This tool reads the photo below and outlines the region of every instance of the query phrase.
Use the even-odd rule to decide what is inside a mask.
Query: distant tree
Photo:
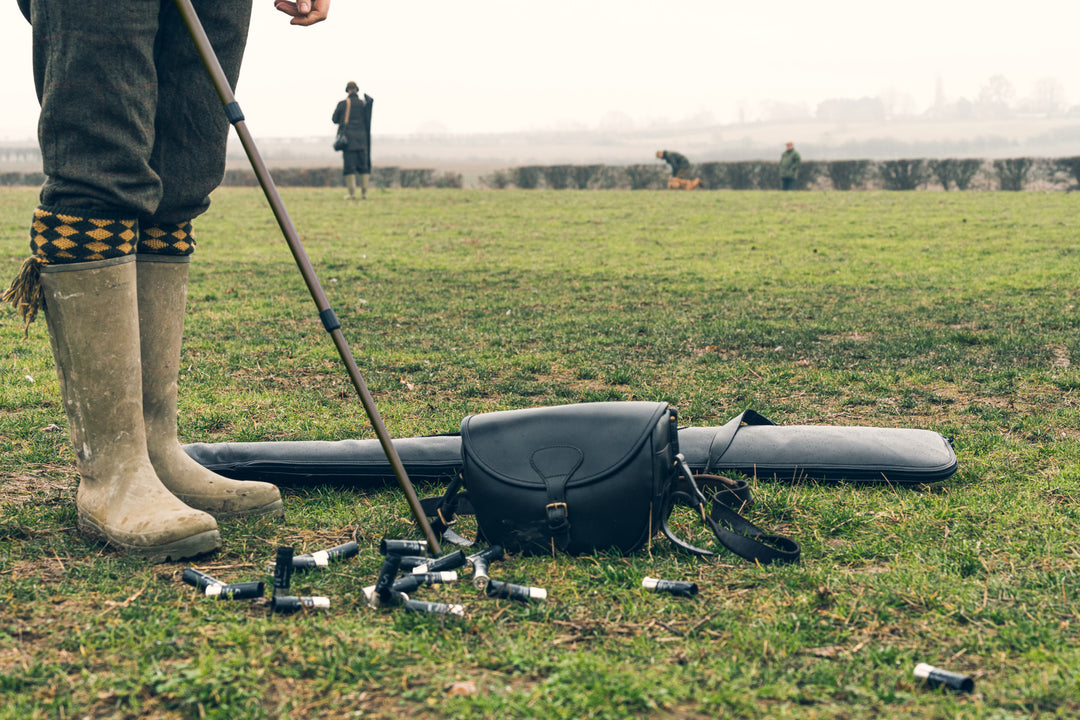
[[[437,188],[445,188],[460,189],[464,187],[464,181],[462,173],[455,173],[447,171],[435,176],[432,181],[432,185]]]
[[[982,167],[983,161],[979,159],[962,159],[956,161],[953,179],[958,189],[962,191],[967,190],[976,175]]]
[[[701,178],[704,187],[710,189],[719,189],[727,187],[727,176],[725,170],[725,164],[717,162],[707,162],[696,165],[697,173]]]
[[[379,188],[389,188],[394,186],[399,181],[400,168],[393,166],[375,167],[373,171],[375,186]]]
[[[1080,157],[1074,155],[1073,157],[1059,158],[1054,161],[1053,168],[1057,175],[1065,175],[1067,179],[1074,183],[1066,189],[1072,191],[1080,189]]]
[[[1015,95],[1014,89],[1010,81],[1003,75],[998,74],[991,77],[986,85],[981,88],[978,98],[977,105],[979,112],[983,117],[1000,118],[1009,117]]]
[[[246,169],[228,169],[225,173],[222,184],[228,186],[253,187],[258,185],[258,179],[253,171]]]
[[[0,175],[0,185],[5,186],[16,186],[39,187],[44,183],[45,177],[43,173],[37,172],[7,172]]]
[[[542,168],[538,166],[525,166],[515,168],[513,172],[513,180],[515,185],[521,189],[535,189],[539,187],[542,173]]]
[[[928,164],[930,173],[940,182],[945,191],[949,191],[951,185],[955,185],[956,168],[958,161],[954,159],[935,159],[929,161]]]
[[[490,175],[482,176],[480,179],[481,184],[492,189],[506,189],[511,183],[510,173],[502,169],[493,171]]]
[[[416,168],[400,169],[400,184],[402,188],[417,188],[432,187],[435,169]]]
[[[619,187],[623,182],[623,178],[625,174],[624,168],[615,166],[610,166],[604,165],[598,173],[596,183],[598,188],[603,189],[613,189]]]
[[[666,179],[668,171],[666,166],[634,164],[626,166],[626,174],[631,190],[648,189],[658,189],[666,186]]]
[[[735,162],[726,164],[727,187],[737,190],[746,190],[758,187],[757,170],[759,163],[755,162]],[[778,184],[778,180],[772,185],[774,186]]]
[[[598,179],[603,169],[604,165],[586,165],[582,166],[572,166],[571,171],[572,182],[577,189],[587,189],[594,180]]]
[[[832,161],[827,164],[827,173],[835,190],[847,191],[862,184],[870,167],[869,160],[846,160],[844,161]]]
[[[827,164],[817,161],[804,161],[801,163],[796,182],[796,188],[800,190],[804,190],[814,185],[820,177],[826,174],[826,168]]]
[[[1014,159],[993,160],[993,166],[999,181],[1001,191],[1022,191],[1026,183],[1034,161],[1030,158],[1012,158]]]
[[[1053,77],[1045,77],[1036,82],[1031,96],[1026,100],[1027,110],[1050,117],[1059,115],[1065,110],[1066,104],[1064,88],[1059,80]]]
[[[555,165],[548,166],[543,169],[545,181],[549,188],[559,190],[569,188],[571,181],[572,169],[570,165]]]
[[[879,166],[879,175],[885,189],[901,191],[915,190],[927,180],[926,162],[921,159],[901,159],[895,160],[882,161]]]

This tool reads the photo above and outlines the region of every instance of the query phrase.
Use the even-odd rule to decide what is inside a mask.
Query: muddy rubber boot
[[[344,176],[347,189],[347,194],[344,199],[349,200],[355,200],[357,183],[357,176],[354,174],[348,174]]]
[[[361,173],[359,176],[361,192],[361,199],[366,200],[369,186],[370,182],[370,174],[366,173]]]
[[[147,438],[148,453],[154,468],[165,487],[189,506],[209,513],[219,520],[245,516],[264,515],[283,516],[283,505],[278,487],[264,482],[233,480],[213,473],[189,457],[179,444],[177,433],[177,393],[189,264],[189,256],[139,254],[137,263],[138,291],[138,311],[142,360],[142,406]]]
[[[139,334],[137,310],[135,255],[115,259],[43,266],[40,271],[50,341],[81,480],[77,492],[78,528],[84,534],[154,562],[189,558],[215,550],[221,545],[217,523],[211,515],[187,506],[166,489],[155,472],[147,452],[142,403]]]

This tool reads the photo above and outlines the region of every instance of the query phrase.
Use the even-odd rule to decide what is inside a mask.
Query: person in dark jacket
[[[690,168],[690,162],[685,156],[677,152],[664,150],[657,150],[656,157],[667,162],[671,168],[672,173],[672,177],[680,178],[684,178]]]
[[[785,191],[794,190],[796,187],[798,175],[801,163],[801,156],[794,148],[794,143],[790,141],[786,143],[786,148],[781,157],[779,164],[779,173],[781,181],[781,189]]]
[[[355,200],[358,175],[361,192],[361,199],[366,199],[371,171],[371,123],[373,99],[366,94],[360,99],[358,84],[350,80],[346,85],[347,98],[338,103],[332,117],[332,122],[338,125],[343,125],[347,146],[343,151],[343,173],[348,191],[346,199]]]

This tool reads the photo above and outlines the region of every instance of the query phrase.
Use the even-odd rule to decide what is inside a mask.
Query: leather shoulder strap
[[[677,546],[696,555],[713,556],[714,552],[693,545],[677,537],[669,526],[669,517],[677,504],[695,508],[718,541],[728,550],[744,559],[764,565],[776,562],[799,563],[801,551],[798,543],[784,536],[766,533],[740,515],[740,511],[749,504],[749,489],[745,482],[739,483],[722,476],[710,475],[694,476],[680,454],[679,461],[683,483],[666,498],[661,525],[663,533]],[[705,487],[721,487],[712,495],[711,510],[706,511],[706,499],[698,484],[699,479]]]

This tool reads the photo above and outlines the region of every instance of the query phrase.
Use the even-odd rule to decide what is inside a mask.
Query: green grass
[[[753,567],[729,555],[711,563],[679,554],[662,537],[633,557],[511,558],[493,567],[501,578],[548,588],[550,601],[529,606],[479,598],[465,585],[425,590],[422,597],[466,604],[464,621],[368,609],[359,594],[377,575],[381,536],[417,536],[403,498],[392,489],[288,488],[286,522],[249,521],[223,525],[224,550],[200,565],[225,580],[268,579],[266,564],[283,543],[307,552],[358,537],[362,555],[322,574],[299,577],[297,591],[333,597],[329,614],[274,617],[261,604],[204,602],[178,580],[185,564],[147,566],[82,538],[74,531],[76,472],[42,319],[24,332],[9,309],[0,334],[0,717],[307,717],[618,718],[649,715],[683,718],[928,718],[1074,717],[1080,710],[1080,447],[1077,195],[1061,193],[901,193],[376,191],[366,203],[344,204],[338,190],[284,190],[287,206],[392,436],[453,432],[464,414],[489,410],[596,400],[670,400],[688,425],[718,425],[749,406],[781,423],[927,428],[953,438],[961,470],[940,486],[916,489],[755,481],[752,520],[800,540],[804,559],[798,567]],[[260,191],[223,188],[197,230],[181,381],[181,433],[186,443],[373,437],[372,431]],[[0,190],[0,261],[12,277],[25,254],[35,190]],[[927,691],[910,678],[919,661],[974,675],[972,696]],[[690,600],[648,594],[638,587],[644,575],[696,581],[702,593]],[[448,692],[462,680],[476,683],[473,695]]]

